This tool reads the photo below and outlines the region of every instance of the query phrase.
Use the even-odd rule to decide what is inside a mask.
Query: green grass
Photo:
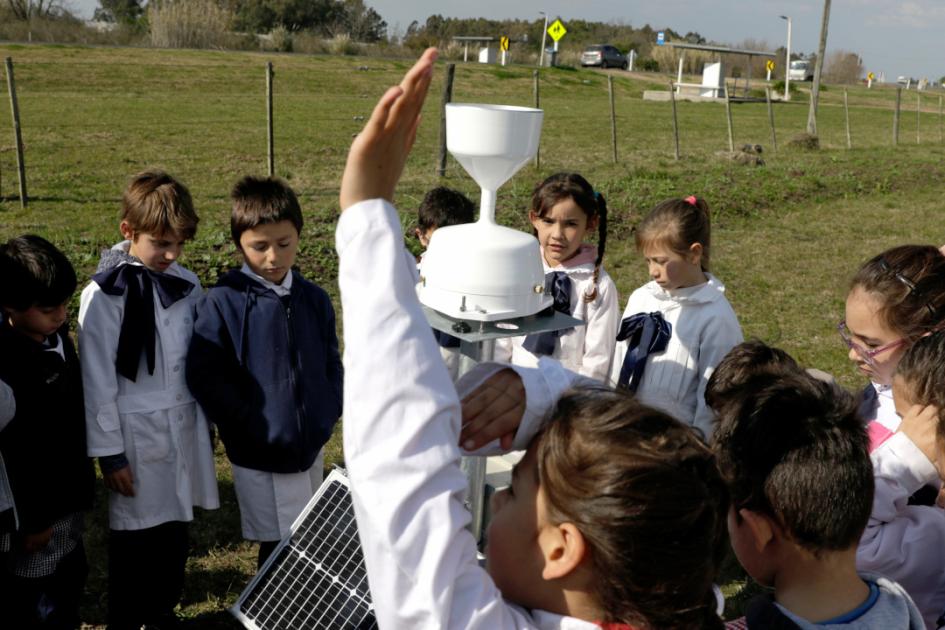
[[[682,160],[673,160],[669,104],[641,100],[644,90],[666,89],[669,76],[614,73],[619,162],[611,160],[609,106],[605,74],[596,70],[554,69],[541,71],[541,103],[545,116],[539,169],[530,164],[499,192],[498,220],[523,229],[531,187],[554,170],[580,171],[607,197],[611,217],[606,265],[624,298],[645,280],[645,266],[632,246],[632,228],[645,211],[665,197],[695,194],[707,198],[713,211],[712,269],[724,282],[746,334],[783,347],[804,363],[831,372],[846,386],[859,386],[835,332],[849,279],[862,261],[890,245],[908,242],[945,243],[941,189],[945,148],[939,141],[938,95],[923,96],[922,144],[917,146],[915,110],[901,114],[900,147],[891,147],[893,89],[848,88],[855,150],[847,151],[841,90],[836,85],[822,94],[819,124],[822,151],[788,151],[786,141],[806,128],[806,92],[774,108],[781,152],[772,152],[765,104],[733,104],[736,143],[764,144],[766,167],[742,167],[715,154],[728,148],[723,105],[679,102]],[[0,239],[32,231],[50,238],[70,256],[83,280],[93,272],[100,250],[119,240],[117,217],[122,189],[131,174],[148,167],[163,167],[189,184],[201,219],[200,230],[182,260],[208,285],[237,261],[228,234],[228,190],[241,175],[266,171],[264,64],[274,61],[276,171],[296,188],[306,214],[299,263],[304,274],[328,289],[338,306],[333,236],[339,182],[348,145],[384,88],[398,81],[407,61],[372,58],[7,45],[0,52],[14,58],[26,153],[31,206],[22,211],[16,199],[16,170],[8,99],[0,98]],[[223,509],[199,514],[192,527],[193,546],[182,613],[194,627],[235,627],[224,612],[254,572],[256,550],[242,541],[228,464],[218,451]],[[397,195],[406,231],[423,193],[441,182],[479,198],[474,183],[451,158],[444,179],[435,175],[442,72],[433,85],[418,140]],[[532,105],[533,68],[512,66],[501,70],[470,63],[456,66],[455,101]],[[83,615],[90,624],[104,624],[104,491],[100,490],[98,507],[90,519],[89,543],[92,571]],[[745,578],[732,566],[726,591],[735,594]],[[341,461],[339,436],[329,444],[328,462]],[[903,107],[915,107],[914,91],[904,96]]]

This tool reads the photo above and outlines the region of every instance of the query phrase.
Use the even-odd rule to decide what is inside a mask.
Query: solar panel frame
[[[335,468],[328,476],[292,525],[289,533],[275,549],[229,610],[249,630],[370,630],[378,627],[374,613],[351,498],[349,481],[343,470]]]

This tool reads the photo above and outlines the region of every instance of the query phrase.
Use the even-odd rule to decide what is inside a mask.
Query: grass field
[[[920,125],[922,144],[916,144],[915,92],[905,95],[898,148],[891,145],[893,89],[849,88],[854,150],[846,149],[841,87],[829,86],[822,94],[819,127],[822,150],[811,152],[786,148],[788,138],[804,130],[807,116],[806,94],[774,107],[781,152],[771,152],[765,104],[733,105],[736,142],[765,145],[765,167],[746,167],[714,155],[728,146],[722,105],[679,103],[683,159],[673,160],[669,104],[642,101],[644,89],[664,89],[668,76],[615,74],[619,163],[612,163],[606,74],[592,70],[556,69],[541,71],[541,105],[545,112],[540,168],[528,166],[499,192],[499,220],[523,228],[530,189],[547,174],[563,169],[580,171],[607,197],[612,217],[606,264],[624,299],[646,279],[644,265],[632,247],[631,228],[651,205],[668,196],[705,196],[713,210],[713,270],[725,283],[746,335],[783,347],[804,363],[831,372],[847,386],[859,386],[836,334],[848,280],[861,261],[894,243],[945,243],[941,125],[937,92],[924,97]],[[264,65],[271,60],[275,68],[276,173],[288,179],[301,197],[306,219],[299,262],[303,273],[329,290],[338,306],[333,231],[338,212],[337,192],[347,148],[379,94],[409,66],[409,60],[46,46],[0,45],[0,55],[14,58],[32,205],[22,211],[17,200],[12,128],[8,99],[0,100],[0,240],[31,231],[49,237],[70,256],[84,282],[94,269],[100,250],[118,241],[117,216],[121,192],[130,175],[147,167],[164,167],[190,185],[201,219],[200,231],[182,259],[208,285],[237,261],[228,236],[227,191],[241,174],[265,172],[266,153]],[[222,510],[201,514],[192,527],[194,545],[182,613],[193,627],[234,627],[224,611],[247,582],[255,566],[255,550],[241,540],[228,466],[220,459]],[[441,72],[432,89],[417,144],[397,196],[406,229],[423,192],[441,182],[479,198],[475,185],[452,159],[442,180],[436,173]],[[456,101],[532,105],[532,68],[458,65],[453,95]],[[93,566],[83,618],[90,624],[104,624],[104,492],[90,521],[89,550]],[[340,439],[332,441],[328,461],[340,461]],[[733,573],[730,593],[740,585]]]

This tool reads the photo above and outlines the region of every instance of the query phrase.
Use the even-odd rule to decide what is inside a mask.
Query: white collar
[[[240,271],[261,284],[276,293],[280,298],[290,294],[291,290],[293,275],[291,269],[287,272],[282,282],[279,284],[274,283],[260,276],[251,270],[251,269],[245,261]]]

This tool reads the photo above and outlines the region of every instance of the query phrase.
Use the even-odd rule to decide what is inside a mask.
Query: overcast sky
[[[447,17],[538,18],[541,10],[554,17],[559,15],[565,23],[571,18],[599,21],[618,21],[638,27],[648,23],[655,28],[670,27],[679,32],[697,31],[709,40],[736,44],[748,38],[767,41],[773,49],[784,44],[786,39],[786,23],[778,15],[790,15],[793,22],[792,51],[811,52],[817,48],[823,0],[625,0],[516,0],[364,0],[385,19],[391,28],[403,32],[413,19],[423,23],[428,15],[438,13]],[[844,49],[861,54],[867,71],[885,72],[887,80],[894,81],[899,74],[937,79],[945,75],[945,0],[833,0],[827,50]],[[79,15],[90,16],[98,0],[67,0]],[[567,35],[559,45],[567,46]]]

